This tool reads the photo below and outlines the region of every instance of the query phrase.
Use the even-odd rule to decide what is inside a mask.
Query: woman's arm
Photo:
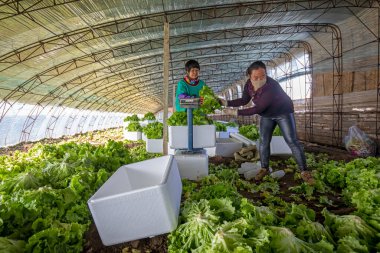
[[[188,98],[190,97],[188,93],[188,91],[185,85],[181,82],[179,82],[177,88],[176,95],[179,99]]]
[[[272,102],[273,97],[274,99],[273,93],[271,89],[265,89],[267,90],[263,90],[263,92],[260,97],[255,100],[254,105],[255,106],[245,109],[238,110],[238,115],[247,116],[255,114],[259,114],[264,111],[269,107]]]
[[[227,101],[227,106],[229,106],[236,107],[245,105],[249,103],[251,99],[251,96],[249,95],[248,88],[248,82],[247,82],[244,87],[243,94],[242,93],[242,98],[234,99],[236,100],[231,100]]]

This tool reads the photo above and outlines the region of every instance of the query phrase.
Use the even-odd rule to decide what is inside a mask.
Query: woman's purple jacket
[[[291,99],[285,92],[281,87],[277,81],[267,76],[267,81],[262,87],[255,91],[252,85],[250,80],[247,81],[244,87],[242,98],[237,99],[228,101],[228,106],[236,107],[246,105],[252,99],[254,106],[246,109],[238,110],[238,115],[249,115],[258,114],[265,117],[274,117],[285,114],[294,113],[294,108],[293,103]]]

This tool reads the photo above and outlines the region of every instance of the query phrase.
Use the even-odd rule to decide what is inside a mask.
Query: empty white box
[[[216,131],[215,125],[193,125],[193,148],[200,148],[211,147],[215,146],[216,138]],[[169,131],[169,144],[171,148],[178,149],[183,149],[188,148],[188,126],[169,126],[168,133]]]
[[[163,139],[147,139],[146,142],[146,151],[149,153],[163,153]]]
[[[106,246],[167,233],[172,231],[177,227],[178,221],[182,189],[182,185],[176,161],[173,156],[165,156],[123,166],[118,169],[101,187],[88,201],[88,205],[102,241]]]
[[[235,152],[239,152],[243,145],[243,143],[235,139],[227,138],[229,139],[221,138],[217,138],[216,141],[216,146],[211,148],[205,148],[206,151],[209,156],[216,156],[229,157],[233,157]]]
[[[217,130],[216,134],[216,138],[229,138],[229,132],[218,132]]]
[[[124,139],[134,141],[141,140],[142,136],[142,132],[132,132],[124,131]]]
[[[243,143],[237,140],[231,139],[226,139],[220,138],[222,139],[217,139],[216,148],[216,155],[218,155],[224,157],[234,157],[234,153],[240,151],[243,145]]]
[[[239,133],[230,133],[230,136],[235,139],[236,139],[241,142],[245,145],[247,146],[256,145],[256,141],[251,140],[247,138]]]
[[[238,133],[239,132],[239,128],[237,127],[228,127],[227,125],[227,132],[230,133]]]
[[[182,152],[184,151],[176,150],[175,158],[177,162],[180,175],[182,179],[198,180],[203,177],[208,175],[208,155],[207,155],[205,150],[202,150],[202,152],[198,154],[187,154]]]
[[[288,155],[292,154],[291,150],[285,141],[283,136],[272,136],[272,139],[270,144],[271,154],[274,155]]]

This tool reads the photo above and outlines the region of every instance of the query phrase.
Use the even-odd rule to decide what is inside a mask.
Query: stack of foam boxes
[[[187,153],[185,149],[188,149],[188,126],[170,126],[168,130],[169,134],[169,147],[176,150],[175,153],[175,158],[178,164],[179,169],[181,177],[192,180],[198,180],[203,177],[208,175],[208,156],[203,148],[210,147],[214,147],[216,142],[215,125],[193,125],[193,149],[203,149],[198,153]]]
[[[118,169],[101,187],[88,201],[88,205],[102,241],[106,246],[139,239],[144,238],[151,237],[173,231],[177,227],[179,214],[182,190],[182,185],[176,161],[173,156],[165,156],[161,157],[123,166]]]

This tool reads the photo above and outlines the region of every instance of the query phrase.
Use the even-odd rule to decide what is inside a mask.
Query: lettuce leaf
[[[199,93],[199,97],[203,97],[203,103],[198,110],[202,113],[205,114],[210,114],[216,112],[214,111],[221,108],[219,101],[219,100],[216,96],[211,88],[207,86],[203,86]]]
[[[352,236],[345,236],[338,241],[337,253],[368,253],[369,251],[367,246],[360,243],[360,241],[356,238]]]
[[[25,241],[19,240],[15,240],[9,239],[5,237],[0,237],[0,252],[9,253],[22,253],[24,252],[25,244],[26,244]]]
[[[125,123],[127,121],[133,121],[131,122],[135,121],[139,121],[139,119],[137,115],[136,114],[132,114],[134,115],[128,116],[125,118],[124,119]]]
[[[351,236],[359,240],[361,244],[370,245],[374,245],[379,239],[376,230],[367,224],[363,219],[358,216],[354,215],[344,215],[340,216],[332,214],[333,213],[328,212],[326,208],[322,209],[322,213],[325,218],[324,224],[329,227],[334,235],[337,239],[341,239],[347,236]]]
[[[143,129],[143,132],[149,140],[150,139],[162,139],[163,137],[163,124],[159,122],[148,123]]]
[[[132,122],[126,127],[127,131],[132,132],[141,132],[142,130],[142,129],[141,125],[137,122]]]
[[[314,222],[307,219],[304,219],[299,222],[295,231],[296,236],[305,241],[312,243],[316,243],[320,241],[325,238],[327,241],[333,244],[335,243],[332,237],[331,232],[318,222]]]
[[[249,139],[254,141],[258,139],[259,137],[259,133],[258,129],[256,125],[244,125],[239,127],[239,133]]]
[[[234,250],[238,247],[240,252],[252,252],[252,250],[249,250],[252,245],[250,239],[243,237],[247,235],[247,229],[251,229],[249,223],[245,219],[241,218],[232,222],[226,222],[220,226],[218,228],[212,238],[211,242],[203,245],[199,248],[193,252],[211,252],[226,253],[235,252]]]
[[[192,201],[186,202],[182,210],[181,215],[184,222],[178,226],[176,230],[169,234],[169,249],[168,247],[169,252],[188,252],[189,250],[197,248],[205,244],[210,243],[215,232],[219,221],[219,217],[216,214],[211,208],[207,200],[203,199],[199,201]]]
[[[323,240],[315,244],[309,243],[302,240],[298,238],[294,235],[290,229],[283,227],[269,227],[271,240],[270,244],[273,251],[279,253],[328,253],[333,252],[333,245]]]
[[[142,119],[143,120],[156,120],[156,119],[155,115],[151,112],[147,112],[149,113],[146,113]]]

